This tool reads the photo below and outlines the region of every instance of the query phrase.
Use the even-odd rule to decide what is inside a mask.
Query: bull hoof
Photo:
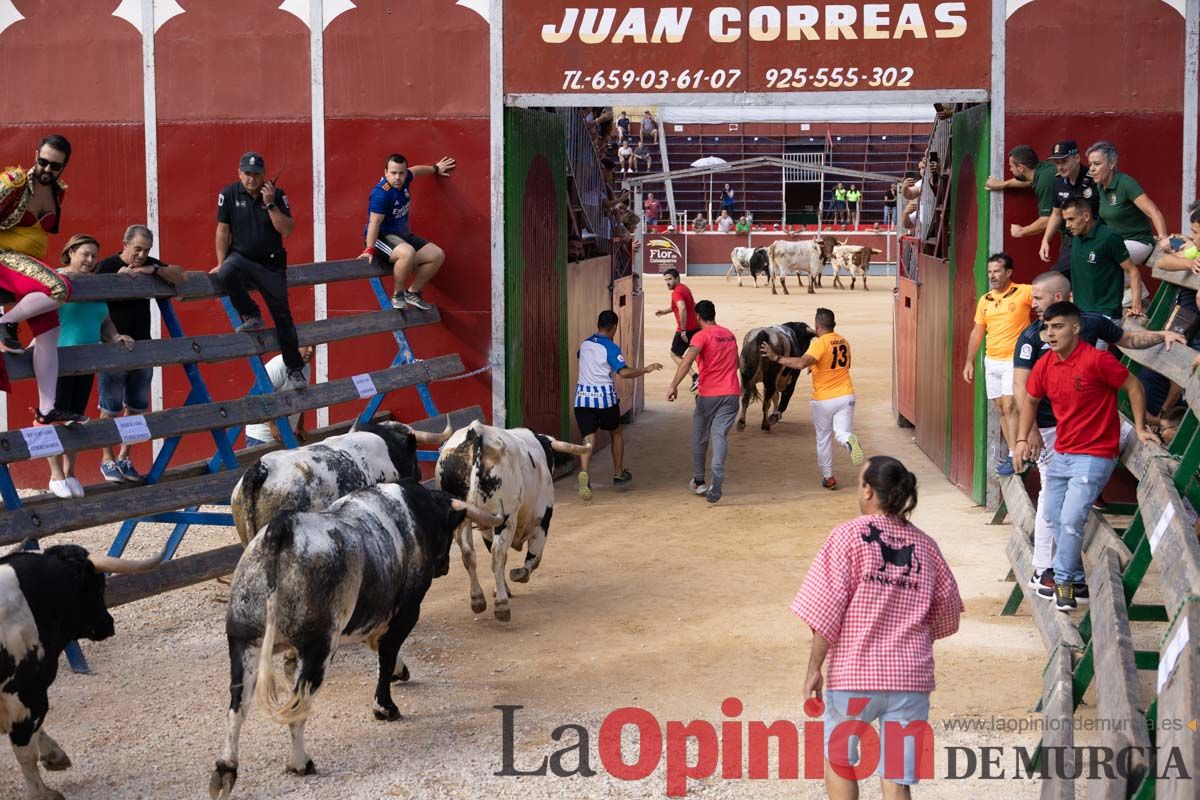
[[[376,720],[381,721],[396,721],[403,718],[398,708],[394,705],[387,707],[383,707],[376,705],[373,709],[373,714]],[[310,760],[309,765],[313,763]]]
[[[411,676],[407,665],[404,665],[400,673],[392,676],[391,682],[408,682]]]
[[[313,761],[309,759],[302,769],[293,766],[289,764],[285,771],[292,774],[303,777],[317,774],[317,770]]]
[[[511,614],[510,609],[506,606],[498,606],[494,608],[494,615],[497,620],[503,622],[508,622],[511,618]]]
[[[482,613],[486,610],[487,605],[485,598],[479,597],[481,598],[472,598],[470,603],[472,611],[477,614]]]
[[[60,771],[68,769],[72,766],[72,762],[65,752],[59,749],[54,752],[41,756],[40,761],[43,767],[49,771]]]
[[[745,420],[739,420],[736,427],[738,431],[744,431],[746,427],[746,423]]]
[[[233,789],[238,777],[238,771],[236,766],[231,767],[218,760],[211,775],[209,790],[211,800],[227,800]]]
[[[770,432],[771,428],[770,424],[766,422],[761,424],[760,429],[765,432]]]
[[[771,425],[778,423],[781,419],[781,415],[777,412],[776,412],[769,415],[768,420],[768,424]]]
[[[530,571],[525,567],[512,569],[510,572],[510,579],[516,582],[523,583],[529,582],[530,576]]]

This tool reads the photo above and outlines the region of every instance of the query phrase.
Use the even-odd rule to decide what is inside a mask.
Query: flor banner
[[[685,5],[646,3],[621,7],[550,3],[543,0],[508,0],[504,2],[504,90],[507,94],[760,92],[985,89],[989,86],[991,3],[986,0],[769,5],[749,1],[727,6],[716,0]]]

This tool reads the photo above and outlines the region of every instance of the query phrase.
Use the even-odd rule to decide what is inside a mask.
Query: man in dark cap
[[[1099,219],[1099,192],[1087,169],[1082,165],[1078,146],[1074,140],[1064,140],[1055,144],[1048,159],[1055,164],[1057,174],[1054,183],[1054,206],[1048,223],[1043,233],[1039,255],[1042,261],[1050,263],[1050,239],[1057,233],[1062,234],[1059,256],[1052,269],[1070,277],[1072,238],[1065,225],[1063,211],[1068,201],[1078,197],[1087,200],[1091,205],[1093,219]]]
[[[243,320],[237,332],[252,332],[264,329],[261,312],[249,294],[248,287],[259,289],[275,324],[284,363],[287,369],[287,388],[302,388],[307,385],[303,372],[304,362],[299,351],[297,334],[288,303],[286,271],[286,254],[282,240],[293,232],[294,224],[285,193],[265,177],[265,161],[258,152],[247,152],[242,155],[239,164],[239,180],[223,188],[218,196],[216,240],[217,267],[212,271]]]

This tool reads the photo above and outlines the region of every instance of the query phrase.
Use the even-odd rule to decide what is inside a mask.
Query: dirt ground
[[[490,608],[477,618],[469,611],[467,579],[458,559],[425,599],[421,621],[403,650],[414,679],[393,692],[405,720],[379,723],[371,715],[375,662],[366,647],[341,650],[307,729],[307,747],[320,772],[306,779],[283,774],[287,732],[252,711],[241,740],[241,772],[235,798],[664,798],[665,762],[645,781],[618,781],[603,770],[596,750],[600,723],[609,712],[627,705],[644,707],[659,720],[726,722],[720,702],[735,696],[745,705],[739,720],[803,722],[801,687],[810,633],[787,609],[811,559],[832,526],[858,514],[853,490],[825,491],[821,487],[808,408],[809,378],[803,375],[788,415],[769,435],[758,430],[753,410],[746,432],[733,434],[724,499],[715,508],[688,493],[690,398],[667,403],[668,368],[647,378],[647,410],[627,433],[627,465],[636,477],[625,490],[606,485],[609,453],[600,453],[593,467],[595,499],[587,505],[576,496],[573,478],[559,482],[554,522],[543,565],[528,585],[515,585],[511,623],[499,623],[490,615],[491,581],[481,573]],[[840,330],[852,344],[857,403],[855,426],[867,452],[897,455],[919,476],[920,503],[914,521],[937,539],[957,577],[967,610],[959,634],[936,644],[938,690],[933,694],[938,779],[919,786],[920,796],[1032,797],[1038,786],[1026,781],[945,780],[945,746],[1034,745],[1037,734],[951,733],[941,727],[946,719],[1028,719],[1039,692],[1044,650],[1028,617],[997,616],[1007,594],[1005,544],[1011,528],[988,526],[990,515],[946,481],[896,423],[890,410],[892,297],[888,280],[872,278],[872,291],[779,295],[710,278],[688,280],[697,298],[715,301],[719,320],[740,335],[753,326],[811,318],[819,303],[836,310]],[[74,768],[46,778],[69,798],[193,798],[207,796],[208,777],[225,735],[229,671],[223,632],[226,587],[210,583],[115,610],[117,637],[85,648],[95,674],[79,677],[64,668],[52,690],[47,728],[73,758]],[[503,766],[501,713],[494,705],[518,705],[514,765],[526,771],[577,735],[551,740],[555,727],[577,722],[589,733],[591,777],[497,777]],[[692,797],[823,797],[821,781],[727,780],[715,777],[688,785]],[[670,317],[652,316],[669,303],[660,277],[648,275],[646,360],[669,364]],[[236,540],[231,529],[196,528],[186,538],[182,552],[197,552]],[[161,544],[166,528],[145,526],[129,554],[148,554]],[[20,796],[20,775],[11,759],[0,771],[0,797]],[[100,548],[114,535],[111,527],[60,538]],[[839,449],[834,466],[844,486],[853,486],[854,470]],[[864,782],[863,797],[879,797],[877,781]]]

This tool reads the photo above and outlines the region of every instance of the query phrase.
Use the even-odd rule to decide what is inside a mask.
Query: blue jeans
[[[902,728],[916,722],[928,721],[930,694],[926,692],[840,690],[825,689],[824,694],[826,708],[823,716],[825,755],[831,762],[840,766],[857,766],[860,759],[858,736],[852,736],[846,740],[845,752],[839,752],[842,748],[835,748],[831,753],[830,740],[838,726],[849,720],[860,720],[868,724],[879,720],[879,748],[877,773],[880,777],[901,785],[913,785],[919,781],[918,766],[919,743],[917,730],[905,732]],[[903,759],[902,765],[887,764],[888,737],[900,735]],[[867,699],[867,705],[856,715],[849,714],[849,702],[854,699]],[[923,745],[933,747],[931,736]],[[901,765],[903,774],[895,774]]]
[[[892,224],[895,213],[895,208],[894,204],[885,203],[883,213],[885,226],[889,226]]]
[[[1053,538],[1056,549],[1053,562],[1055,581],[1060,584],[1084,582],[1084,574],[1081,554],[1084,529],[1093,503],[1113,472],[1117,459],[1086,455],[1055,452],[1043,474],[1044,520]]]
[[[128,371],[100,373],[98,394],[100,409],[108,416],[119,416],[125,409],[137,413],[145,413],[150,408],[150,394],[153,376],[153,368],[147,367]]]

